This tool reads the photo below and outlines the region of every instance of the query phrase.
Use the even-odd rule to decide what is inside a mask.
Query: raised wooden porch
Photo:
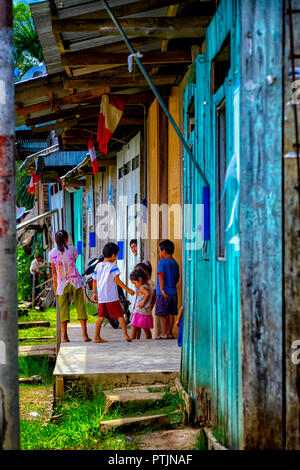
[[[55,383],[55,396],[63,396],[66,384],[73,381],[84,383],[102,384],[106,388],[160,384],[167,384],[174,381],[175,377],[179,377],[181,350],[177,344],[177,340],[146,340],[142,331],[141,340],[128,343],[124,340],[122,329],[113,330],[109,325],[104,327],[101,336],[109,341],[105,343],[83,342],[80,324],[69,324],[68,333],[71,343],[62,343],[60,349],[53,374]],[[88,335],[93,339],[95,324],[88,324]]]

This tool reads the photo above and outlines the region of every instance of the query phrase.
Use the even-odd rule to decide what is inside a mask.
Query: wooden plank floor
[[[112,379],[114,375],[120,377],[115,383],[122,384],[121,375],[126,376],[128,381],[128,377],[133,376],[142,378],[157,375],[157,383],[162,375],[170,374],[174,377],[179,375],[181,351],[177,344],[177,340],[146,340],[142,331],[140,341],[134,341],[130,343],[126,342],[121,329],[114,330],[108,325],[102,329],[101,336],[109,341],[106,343],[83,342],[80,324],[69,324],[68,329],[68,334],[70,339],[70,343],[62,343],[57,359],[54,374],[54,378],[62,377],[66,379],[71,377],[96,376],[100,376]],[[93,339],[95,324],[88,324],[88,335]],[[130,335],[130,326],[128,330]],[[147,383],[156,383],[152,381]]]

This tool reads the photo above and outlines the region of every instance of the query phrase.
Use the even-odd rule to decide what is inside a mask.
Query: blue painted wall
[[[189,240],[185,236],[184,265],[185,270],[184,293],[185,318],[182,357],[182,379],[194,399],[196,410],[196,419],[208,422],[218,440],[230,448],[238,448],[242,438],[241,420],[242,412],[241,373],[241,353],[239,291],[239,185],[238,176],[239,154],[239,13],[235,2],[225,0],[220,3],[219,8],[207,31],[206,42],[206,53],[198,56],[196,60],[196,83],[188,85],[184,97],[185,119],[185,132],[193,147],[198,163],[205,174],[210,185],[210,230],[211,238],[204,250],[189,250]],[[216,234],[216,215],[220,201],[216,198],[216,121],[217,109],[224,99],[226,109],[226,164],[227,170],[224,191],[226,208],[225,259],[221,260],[217,257]],[[229,72],[224,83],[211,95],[211,67],[212,61],[230,35],[231,60]],[[185,202],[194,205],[192,218],[196,217],[195,204],[202,202],[203,183],[194,166],[185,154],[184,168]],[[195,105],[195,127],[192,135],[188,137],[188,109],[193,98]],[[184,219],[185,229],[190,225],[189,215],[187,211]]]
[[[188,229],[194,230],[197,225],[196,205],[201,199],[202,183],[197,171],[186,154],[184,160],[184,202],[192,204],[192,212],[185,211],[184,220],[185,233],[184,246],[184,322],[181,376],[195,402],[196,418],[209,424],[217,440],[227,447],[234,449],[278,449],[284,447],[284,397],[283,390],[285,382],[282,352],[283,345],[282,266],[282,8],[282,1],[236,0],[222,0],[207,30],[206,37],[206,51],[196,58],[196,79],[192,74],[184,95],[184,129],[195,156],[210,185],[210,240],[206,250],[191,250]],[[220,197],[217,190],[217,154],[218,115],[224,110],[225,101],[225,123],[226,173]],[[225,256],[218,258],[217,214],[221,199],[225,197]],[[223,79],[215,83],[214,77],[221,78],[220,70],[214,70],[216,57],[230,37],[230,57],[229,66]],[[195,129],[190,133],[188,122],[193,98],[195,105]]]

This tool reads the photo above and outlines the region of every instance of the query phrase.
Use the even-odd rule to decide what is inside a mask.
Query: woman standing
[[[67,324],[70,320],[70,298],[72,297],[82,329],[84,341],[91,341],[87,333],[87,317],[84,299],[83,284],[82,279],[76,267],[75,263],[78,256],[77,249],[73,246],[68,246],[68,233],[63,230],[56,232],[55,239],[58,248],[54,248],[49,252],[48,259],[49,263],[51,263],[55,294],[58,298],[61,318],[62,332],[63,335],[62,342],[70,342],[67,333]]]

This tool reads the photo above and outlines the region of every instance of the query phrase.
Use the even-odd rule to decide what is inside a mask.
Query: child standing
[[[160,319],[162,334],[155,339],[173,339],[172,331],[174,322],[174,316],[178,314],[177,305],[177,292],[176,285],[179,280],[179,266],[173,257],[174,249],[175,251],[174,243],[168,239],[160,243],[159,248],[160,262],[159,260],[157,271],[157,289],[156,310],[156,314]]]
[[[145,331],[146,339],[152,339],[152,335],[150,330],[153,328],[153,324],[152,311],[151,307],[153,295],[153,290],[147,283],[147,276],[146,272],[142,269],[136,268],[130,275],[130,280],[135,286],[138,290],[137,295],[137,299],[135,304],[133,318],[131,322],[132,331],[131,335],[131,339],[139,339],[140,335],[136,338],[136,333],[141,331],[142,328]]]
[[[73,300],[82,329],[84,341],[91,341],[87,333],[87,317],[84,299],[83,284],[82,278],[76,268],[75,262],[78,255],[76,248],[73,246],[68,246],[68,232],[61,230],[56,233],[55,238],[57,248],[52,249],[48,255],[48,260],[51,265],[55,296],[58,296],[58,300],[60,311],[63,339],[62,337],[62,342],[69,342],[67,331],[67,324],[70,320],[70,296],[72,296]]]
[[[117,286],[119,286],[126,290],[130,295],[134,295],[135,292],[124,284],[120,279],[120,271],[116,264],[119,248],[119,246],[114,243],[110,242],[104,246],[103,251],[104,260],[96,266],[93,277],[93,299],[99,303],[99,316],[96,323],[94,342],[99,343],[108,342],[100,337],[101,328],[104,318],[108,316],[111,318],[118,318],[120,324],[122,328],[126,341],[132,341],[128,335],[122,308],[119,299]]]
[[[152,267],[150,262],[146,260],[145,259],[142,263],[138,263],[135,267],[134,269],[141,269],[146,273],[147,277],[147,285],[151,287],[153,290],[153,294],[151,303],[150,308],[152,313],[152,311],[156,301],[156,293],[155,284],[153,280],[151,279],[152,271]],[[132,339],[140,339],[141,329],[136,329],[135,337]],[[134,305],[135,307],[136,302],[136,300]]]

